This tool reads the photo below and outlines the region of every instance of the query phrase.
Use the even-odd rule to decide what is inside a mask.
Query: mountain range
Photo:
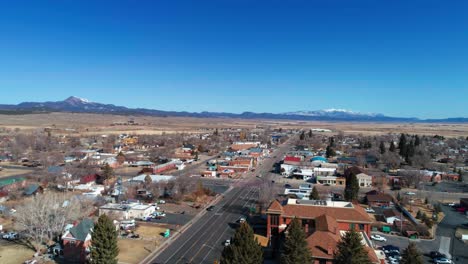
[[[311,111],[303,111],[279,113],[264,113],[244,112],[239,114],[219,112],[202,112],[168,111],[140,108],[129,108],[122,106],[92,102],[88,100],[73,96],[62,101],[48,102],[25,102],[14,105],[0,104],[0,114],[24,114],[46,112],[64,112],[87,113],[129,115],[140,115],[170,117],[229,118],[256,119],[297,120],[308,121],[345,121],[368,122],[420,122],[443,123],[468,123],[468,118],[426,119],[395,117],[390,117],[382,114],[370,113],[362,113],[341,109],[330,109]]]

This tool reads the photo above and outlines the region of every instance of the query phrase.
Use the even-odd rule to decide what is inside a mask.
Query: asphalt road
[[[194,221],[179,237],[161,251],[155,253],[141,263],[166,263],[170,264],[187,263],[198,263],[196,264],[208,263],[212,264],[216,260],[220,258],[223,248],[222,244],[226,239],[230,239],[234,235],[237,220],[247,212],[249,207],[255,204],[258,199],[259,194],[258,183],[261,179],[255,178],[256,175],[268,173],[272,168],[274,163],[280,160],[286,151],[291,148],[290,141],[277,148],[271,156],[277,158],[270,158],[263,160],[254,173],[247,173],[242,178],[233,184],[235,187],[225,194],[223,199],[215,205],[214,211],[207,212],[202,216]]]

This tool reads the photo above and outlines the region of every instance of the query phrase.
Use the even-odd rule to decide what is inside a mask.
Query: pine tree
[[[305,134],[303,130],[302,133],[300,135],[300,140],[304,140],[305,138]]]
[[[114,172],[112,168],[108,163],[106,163],[103,168],[102,171],[102,176],[104,180],[106,185],[107,185],[107,181],[113,177],[114,176]]]
[[[358,199],[359,187],[359,183],[357,178],[356,175],[352,174],[353,175],[348,176],[346,180],[346,184],[344,192],[345,200],[349,201],[353,201]]]
[[[421,143],[420,137],[417,135],[416,134],[414,144],[415,146],[419,146]]]
[[[422,264],[424,263],[422,257],[421,253],[420,253],[415,244],[416,243],[410,242],[410,243],[407,248],[404,251],[403,250],[401,263],[404,264]]]
[[[463,173],[461,169],[458,170],[458,176],[459,174],[458,180],[459,182],[463,182]]]
[[[236,231],[231,241],[231,245],[225,247],[222,253],[220,264],[259,264],[263,263],[263,254],[262,249],[258,242],[254,237],[254,233],[251,227],[244,221]]]
[[[331,148],[335,147],[335,142],[334,137],[330,137],[329,142],[330,147],[333,147]]]
[[[392,141],[390,145],[389,151],[391,152],[395,152],[396,151],[396,147],[394,142]]]
[[[337,248],[335,254],[334,264],[370,264],[372,263],[369,258],[368,253],[364,247],[361,242],[362,238],[360,234],[353,229],[342,236],[341,241],[337,244]]]
[[[326,157],[329,158],[337,155],[336,154],[336,153],[330,145],[328,147],[327,145],[326,152]]]
[[[401,134],[399,144],[399,153],[401,157],[406,157],[407,155],[407,141],[406,136],[405,134]]]
[[[107,217],[108,216],[104,214],[99,217],[97,222],[94,226],[92,233],[91,250],[91,255],[90,264],[117,264],[118,262],[117,258],[119,250],[117,243],[117,236],[118,234],[114,225],[111,219]]]
[[[380,150],[380,154],[384,154],[386,151],[385,145],[383,141],[381,141],[380,144],[379,148]]]
[[[312,258],[308,246],[306,239],[306,235],[301,225],[301,223],[298,219],[294,219],[291,223],[288,228],[288,233],[284,245],[284,251],[281,257],[281,264],[294,264],[311,263]]]
[[[312,138],[313,135],[312,130],[309,130],[309,132],[308,137],[311,138]]]
[[[314,186],[311,193],[309,198],[311,199],[309,200],[320,200],[320,196],[316,187],[317,186]]]

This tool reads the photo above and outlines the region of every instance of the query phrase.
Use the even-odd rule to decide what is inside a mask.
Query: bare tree
[[[23,230],[25,236],[31,240],[32,244],[37,251],[44,247],[46,242],[56,239],[62,233],[66,224],[76,221],[89,214],[90,207],[75,198],[63,194],[55,193],[36,194],[30,201],[18,207],[15,216],[16,221],[15,222],[18,227]]]

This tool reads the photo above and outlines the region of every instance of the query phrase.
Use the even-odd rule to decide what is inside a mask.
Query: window
[[[355,230],[355,224],[350,224],[350,230]]]
[[[363,231],[365,227],[365,225],[363,224],[359,224],[359,230]]]
[[[271,215],[271,225],[278,226],[279,222],[279,216],[277,215]]]

